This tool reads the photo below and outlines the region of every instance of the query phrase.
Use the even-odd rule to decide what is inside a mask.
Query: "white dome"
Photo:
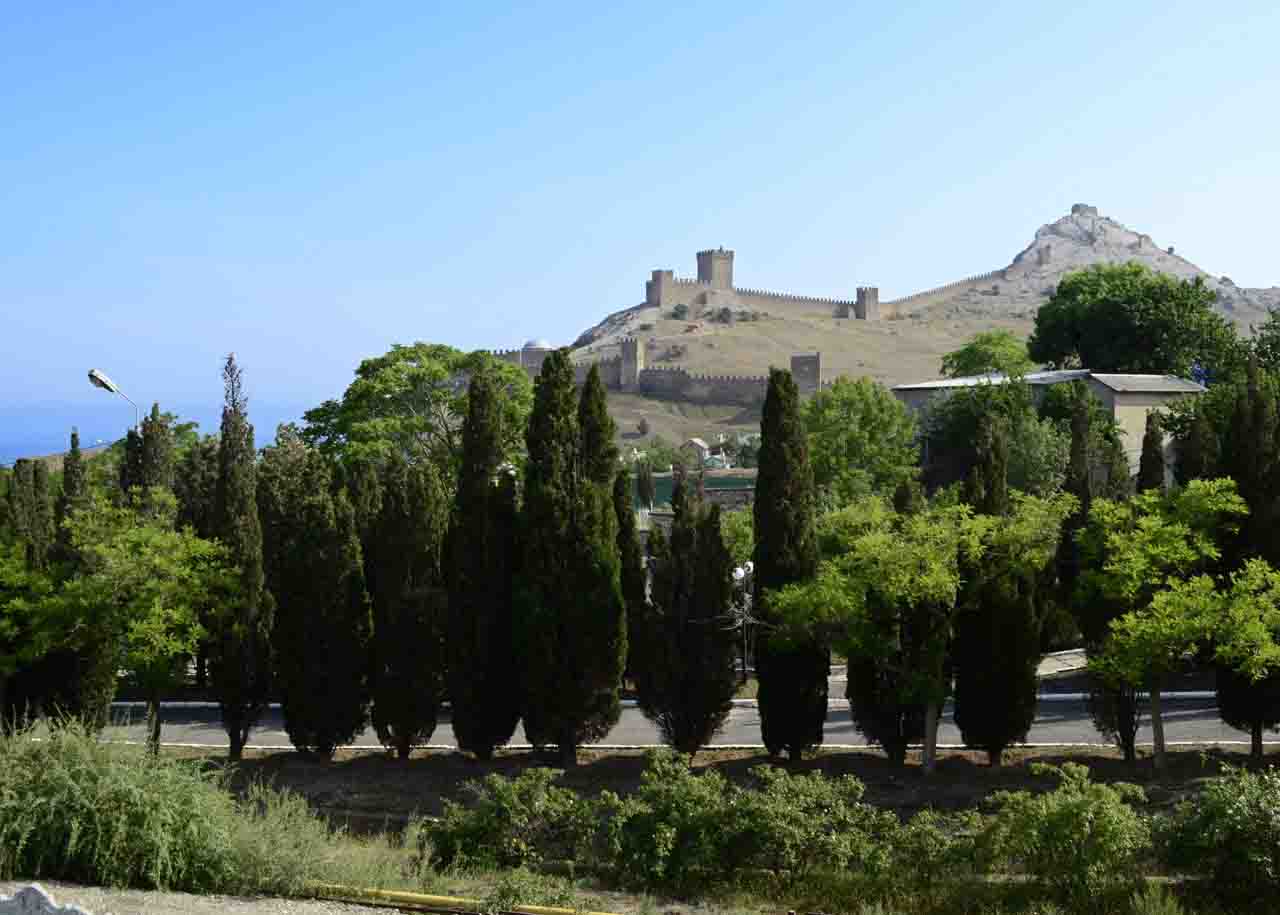
[[[552,349],[554,348],[551,343],[543,339],[535,339],[527,341],[522,348],[526,350],[537,349]]]

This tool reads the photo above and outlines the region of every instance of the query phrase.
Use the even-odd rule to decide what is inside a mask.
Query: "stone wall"
[[[929,298],[940,294],[947,293],[972,284],[1006,278],[1006,270],[1002,268],[920,292],[898,299],[881,303],[881,307],[884,314],[892,316],[902,316],[908,313],[911,307]]]
[[[706,404],[753,406],[763,403],[767,385],[767,378],[762,376],[707,375],[693,374],[682,368],[646,368],[639,373],[638,391],[648,397]]]

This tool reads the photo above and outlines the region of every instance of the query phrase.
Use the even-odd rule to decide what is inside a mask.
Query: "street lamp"
[[[88,378],[93,385],[106,391],[120,395],[134,407],[135,413],[135,428],[140,428],[140,412],[137,404],[132,401],[111,379],[98,369],[91,369],[88,373]]]

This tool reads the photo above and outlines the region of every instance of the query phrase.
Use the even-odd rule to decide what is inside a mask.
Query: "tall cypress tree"
[[[177,519],[179,526],[189,526],[200,537],[211,540],[215,535],[215,508],[219,461],[219,443],[216,437],[207,436],[193,444],[187,449],[174,473],[174,490],[178,505]]]
[[[765,623],[773,621],[766,593],[814,576],[818,559],[814,522],[814,487],[804,431],[800,420],[798,389],[789,371],[772,369],[762,415],[759,463],[753,511],[755,537],[754,560],[754,604]],[[828,646],[818,639],[783,645],[773,643],[766,631],[757,641],[756,665],[759,684],[758,697],[763,742],[773,756],[786,750],[797,760],[806,747],[822,744],[826,715],[830,654]]]
[[[1153,410],[1147,413],[1136,486],[1137,493],[1152,490],[1164,491],[1165,486],[1165,467],[1163,449],[1163,432],[1158,413]]]
[[[620,561],[620,579],[627,621],[627,660],[624,677],[632,678],[636,670],[633,662],[637,657],[637,627],[645,610],[647,577],[636,524],[631,478],[626,468],[621,468],[615,477],[613,494],[615,514],[618,526],[617,543]]]
[[[86,472],[80,445],[78,430],[73,428],[70,438],[70,447],[64,458],[62,491],[57,502],[55,513],[56,532],[55,537],[55,549],[57,562],[70,566],[75,560],[68,535],[63,524],[70,514],[83,504],[88,494]]]
[[[118,484],[120,492],[126,498],[130,496],[136,488],[144,485],[143,456],[143,440],[140,428],[129,428],[124,441],[124,451],[118,469]]]
[[[436,727],[445,684],[445,633],[447,625],[447,589],[442,565],[450,506],[438,473],[430,462],[407,463],[398,451],[388,459],[376,500],[369,482],[362,484],[365,505],[380,504],[378,514],[370,523],[367,563],[369,588],[373,604],[372,675],[372,721],[381,742],[405,760],[415,745],[427,742]]]
[[[626,654],[625,612],[621,590],[615,513],[612,501],[612,438],[602,432],[609,424],[601,386],[587,384],[580,404],[575,404],[574,374],[566,350],[557,350],[545,360],[535,385],[534,403],[526,433],[528,464],[522,519],[523,551],[517,601],[517,620],[525,701],[523,712],[525,732],[534,745],[558,744],[562,765],[575,766],[577,745],[604,737],[620,717],[619,685]],[[590,426],[584,437],[579,416]]]
[[[174,449],[174,438],[171,420],[160,412],[159,404],[155,402],[149,415],[142,423],[141,442],[141,485],[148,488],[161,487],[172,490],[174,486],[175,468]]]
[[[449,587],[448,663],[452,726],[459,747],[485,761],[512,737],[519,718],[519,699],[513,638],[511,564],[512,520],[509,516],[513,487],[500,485],[498,478],[504,443],[498,386],[491,370],[482,367],[471,379],[468,397],[468,414],[463,424],[461,465],[456,489],[450,541],[452,557]]]
[[[689,497],[683,473],[677,475],[672,498],[673,516],[670,541],[655,530],[653,545],[654,582],[652,604],[641,609],[635,673],[641,710],[658,725],[664,741],[684,754],[693,754],[719,731],[728,717],[736,687],[734,664],[736,635],[727,618],[732,596],[732,560],[721,536],[719,506],[706,507]]]
[[[641,505],[647,508],[652,508],[656,497],[656,490],[652,467],[648,461],[640,461],[637,466],[636,487],[637,497]]]
[[[1025,738],[1035,717],[1040,636],[1042,626],[1040,569],[1027,567],[1019,555],[1023,545],[1007,542],[998,530],[988,540],[988,550],[980,559],[968,563],[955,634],[955,719],[965,744],[986,750],[991,766],[999,766],[1006,746]],[[970,487],[975,496],[974,510],[1002,520],[1010,510],[1007,481],[1007,434],[1002,426],[984,422],[978,445],[979,464],[973,470],[978,483]]]
[[[264,578],[276,604],[272,633],[277,685],[282,703],[286,730],[297,749],[312,758],[329,759],[337,747],[351,742],[363,729],[368,717],[368,653],[371,619],[361,552],[351,507],[343,490],[331,495],[330,469],[320,453],[306,447],[293,426],[280,426],[274,446],[265,449],[258,476],[257,501],[263,532]]]
[[[579,400],[578,421],[581,438],[580,455],[586,477],[595,483],[611,487],[618,467],[618,450],[615,443],[616,425],[607,409],[607,395],[596,364],[591,365]]]
[[[218,455],[218,476],[215,490],[214,529],[240,571],[238,592],[211,618],[210,670],[224,725],[229,737],[229,757],[239,761],[250,732],[267,705],[272,683],[271,634],[275,604],[264,583],[261,527],[256,504],[256,457],[253,426],[248,422],[248,401],[240,368],[233,354],[227,356],[223,366],[224,397]]]
[[[1218,438],[1203,408],[1199,407],[1195,410],[1188,428],[1186,439],[1179,442],[1176,455],[1175,470],[1179,484],[1184,485],[1192,480],[1212,478],[1218,475],[1219,455]]]

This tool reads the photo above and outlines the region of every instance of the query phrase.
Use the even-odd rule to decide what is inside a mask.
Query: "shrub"
[[[348,842],[311,811],[303,798],[255,783],[242,801],[226,790],[219,776],[193,762],[151,756],[138,748],[102,743],[78,724],[67,724],[36,741],[28,730],[0,739],[0,879],[25,878],[62,879],[97,885],[170,889],[194,892],[253,892],[293,894],[315,880],[341,881],[368,874],[389,878],[398,877],[405,855],[390,845]]]
[[[1280,773],[1273,769],[1252,773],[1229,768],[1224,776],[1209,782],[1194,801],[1180,804],[1158,834],[1165,863],[1173,869],[1209,875],[1219,894],[1247,898],[1280,888]]]
[[[1036,774],[1055,774],[1062,781],[1054,791],[1037,796],[1026,792],[998,792],[991,799],[998,809],[978,838],[980,854],[986,862],[1020,868],[1076,904],[1133,881],[1138,873],[1138,866],[1152,844],[1148,823],[1130,804],[1146,798],[1140,787],[1127,784],[1106,785],[1090,782],[1088,768],[1068,762],[1062,766],[1032,765]]]
[[[742,791],[736,799],[731,827],[735,854],[743,866],[767,869],[800,877],[815,869],[857,870],[870,877],[882,874],[889,864],[891,844],[900,826],[895,815],[860,802],[865,786],[851,775],[832,779],[819,774],[795,775],[770,765],[753,768],[754,790]]]
[[[466,786],[473,799],[470,805],[446,802],[443,818],[424,827],[419,848],[424,860],[429,853],[432,864],[443,867],[510,867],[533,866],[545,860],[576,860],[588,848],[593,828],[592,805],[580,799],[573,791],[556,786],[553,782],[563,773],[559,770],[537,768],[528,770],[513,780],[494,774]]]
[[[1186,915],[1186,911],[1170,890],[1165,887],[1153,884],[1149,884],[1141,890],[1134,893],[1130,902],[1132,915]]]
[[[686,320],[689,313],[689,307],[684,303],[673,306],[671,313],[671,317],[676,320]]]
[[[982,826],[982,817],[974,812],[946,814],[927,809],[918,813],[897,830],[892,844],[890,870],[901,883],[926,891],[946,880],[971,874],[975,869],[975,838]]]

